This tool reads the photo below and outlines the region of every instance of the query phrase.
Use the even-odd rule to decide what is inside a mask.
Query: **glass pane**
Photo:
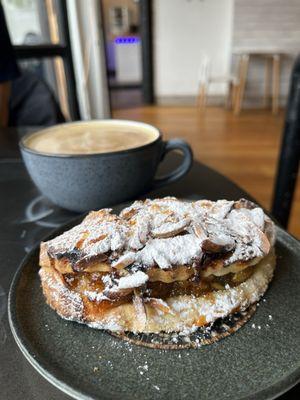
[[[30,59],[19,61],[19,66],[21,67],[22,71],[27,72],[28,79],[33,79],[37,81],[37,84],[41,83],[41,91],[46,90],[46,91],[50,90],[53,94],[56,100],[59,105],[60,109],[66,120],[70,119],[69,107],[68,102],[68,97],[65,72],[63,61],[59,56],[54,58]],[[43,88],[45,82],[47,87]]]
[[[15,45],[20,45],[24,44],[28,45],[43,44],[56,44],[61,41],[61,37],[58,20],[56,0],[2,0],[2,4],[5,12],[6,20],[10,34],[12,43]]]
[[[106,61],[107,72],[109,80],[111,106],[113,110],[139,106],[143,104],[143,97],[141,88],[142,78],[142,52],[141,54],[142,45],[140,31],[141,22],[140,17],[140,5],[138,0],[126,0],[120,1],[102,0],[103,20],[105,35]]]

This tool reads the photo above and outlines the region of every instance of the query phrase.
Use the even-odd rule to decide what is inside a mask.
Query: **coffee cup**
[[[151,125],[139,122],[122,120],[93,120],[86,122],[77,122],[58,125],[24,136],[20,142],[21,154],[31,178],[42,194],[60,207],[74,211],[81,212],[108,206],[132,199],[151,190],[176,181],[185,175],[191,167],[193,158],[190,146],[184,141],[180,139],[163,140],[162,135],[158,129]],[[158,166],[166,154],[174,150],[178,150],[184,155],[180,165],[166,176],[160,178],[155,176]]]

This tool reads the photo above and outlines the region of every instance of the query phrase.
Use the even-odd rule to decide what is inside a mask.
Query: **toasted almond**
[[[166,302],[161,299],[157,298],[149,298],[144,300],[151,305],[153,307],[163,312],[164,313],[169,313],[173,315],[174,315],[174,313]]]
[[[164,238],[173,237],[177,235],[183,231],[188,226],[190,222],[190,218],[185,218],[181,220],[176,222],[169,222],[165,223],[159,227],[152,229],[151,233],[154,238]]]
[[[198,223],[193,223],[192,227],[197,237],[201,239],[205,239],[207,236],[202,226]]]
[[[260,230],[259,237],[260,235],[261,245],[260,247],[262,251],[266,256],[269,253],[270,249],[270,243],[266,235],[261,231]]]
[[[112,267],[115,269],[119,270],[123,269],[132,264],[135,260],[135,253],[133,252],[129,252],[122,256],[116,261],[113,264],[112,262]]]
[[[89,231],[84,231],[82,234],[81,238],[78,240],[75,246],[77,249],[81,249],[83,246],[84,241],[88,238],[89,234]]]
[[[139,330],[143,331],[145,327],[147,322],[147,318],[145,306],[142,298],[138,293],[136,290],[134,292],[135,294],[133,298],[133,303],[135,310],[138,323],[138,328]]]
[[[203,241],[202,244],[202,249],[207,252],[214,253],[221,253],[230,251],[234,246],[234,242],[230,237],[226,238],[224,234],[222,240],[218,237],[211,236]]]

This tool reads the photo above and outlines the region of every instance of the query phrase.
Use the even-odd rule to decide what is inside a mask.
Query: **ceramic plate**
[[[300,375],[300,243],[282,230],[278,228],[277,252],[278,258],[275,276],[265,297],[260,303],[254,316],[248,323],[234,334],[214,344],[191,350],[158,350],[136,346],[101,331],[97,331],[80,324],[63,320],[45,304],[38,276],[38,248],[32,251],[22,263],[12,283],[9,296],[9,315],[11,328],[16,341],[21,350],[30,363],[50,382],[69,395],[79,399],[195,399],[271,399],[286,391],[298,382]],[[69,225],[51,235],[52,237],[71,227]]]

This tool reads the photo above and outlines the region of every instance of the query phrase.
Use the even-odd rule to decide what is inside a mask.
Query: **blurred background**
[[[300,0],[56,0],[1,0],[14,52],[21,72],[10,84],[9,115],[6,122],[9,126],[43,126],[71,120],[111,117],[144,121],[159,127],[167,138],[182,136],[192,145],[196,159],[218,170],[242,187],[267,209],[271,207],[278,156],[280,149],[292,69],[300,48]],[[300,238],[300,187],[298,183],[294,198],[289,227],[291,233]],[[31,112],[38,105],[42,111]]]

